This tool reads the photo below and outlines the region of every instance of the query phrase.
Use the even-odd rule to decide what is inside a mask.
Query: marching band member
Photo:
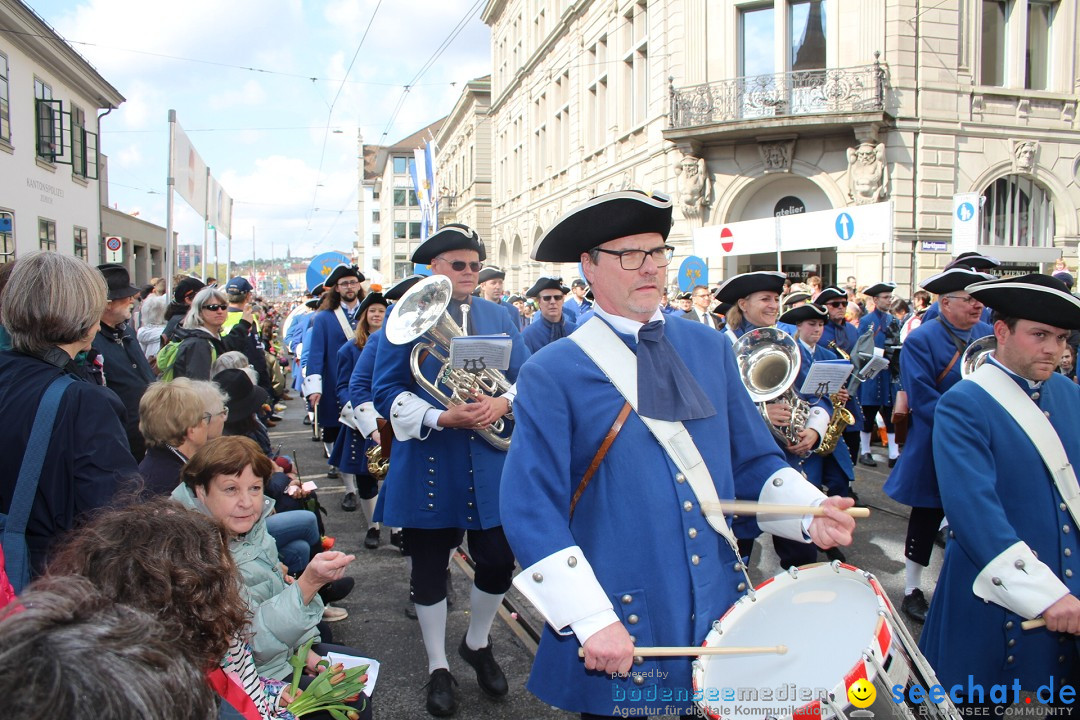
[[[878,414],[882,417],[886,429],[888,449],[888,464],[890,468],[894,466],[899,454],[892,421],[892,409],[897,389],[891,368],[864,382],[859,386],[859,401],[862,406],[864,418],[860,440],[860,464],[876,468],[877,463],[871,454],[871,434],[879,432],[876,422]],[[866,333],[873,333],[873,346],[885,351],[885,357],[891,360],[899,341],[899,324],[889,311],[893,298],[894,283],[881,282],[866,289],[863,293],[872,300],[873,306],[860,321],[859,330],[860,337]]]
[[[410,369],[410,353],[416,341],[398,346],[387,341],[379,342],[372,385],[375,409],[392,422],[394,438],[390,471],[380,494],[377,518],[389,525],[403,527],[412,562],[411,589],[428,657],[429,673],[427,708],[430,714],[443,717],[454,713],[458,704],[445,650],[446,616],[446,579],[449,557],[468,531],[470,552],[476,564],[469,628],[459,647],[459,654],[476,670],[479,687],[490,696],[506,695],[508,684],[492,653],[488,631],[509,585],[516,561],[501,528],[499,512],[499,485],[505,453],[491,446],[476,432],[511,412],[513,391],[498,397],[477,396],[475,401],[445,409],[417,383]],[[447,224],[417,248],[410,261],[430,265],[433,274],[448,276],[454,287],[447,311],[467,334],[508,334],[513,342],[507,378],[512,383],[529,353],[509,316],[502,307],[471,295],[486,252],[477,232],[461,224]],[[421,370],[431,383],[438,383],[443,366],[429,354],[422,361]],[[463,323],[463,306],[468,306],[468,323]],[[391,322],[400,305],[391,312]]]
[[[780,311],[781,315],[788,311],[805,305],[811,301],[811,294],[803,290],[805,286],[800,283],[794,290],[781,298],[781,307]],[[778,319],[776,326],[791,336],[796,337],[796,326],[791,323],[785,322],[781,319]]]
[[[733,345],[746,333],[759,328],[776,326],[780,304],[780,292],[786,280],[786,274],[776,271],[757,271],[740,274],[726,280],[717,290],[717,299],[731,304],[724,333]],[[790,466],[799,472],[805,456],[818,446],[829,421],[829,414],[824,403],[818,402],[813,407],[806,427],[798,432],[799,442],[782,448]],[[818,555],[814,547],[783,537],[773,536],[773,546],[784,569],[814,562]],[[754,517],[741,517],[733,523],[743,561],[749,564],[754,540],[761,532]],[[773,402],[766,406],[770,421],[777,427],[785,427],[791,423],[791,407],[784,402]]]
[[[1075,637],[1080,631],[1079,515],[1074,468],[1080,464],[1080,388],[1054,372],[1071,329],[1080,328],[1080,300],[1068,293],[1064,283],[1043,275],[1035,274],[969,284],[965,294],[994,309],[995,350],[981,366],[940,397],[934,417],[933,450],[943,508],[950,521],[951,537],[919,644],[944,687],[1003,684],[1030,692],[1048,683],[1076,685],[1079,666]],[[1046,627],[1023,631],[1020,622],[1041,615]],[[986,702],[988,698],[967,697],[968,702]]]
[[[937,531],[944,517],[931,447],[935,410],[940,397],[961,379],[960,359],[970,342],[993,332],[992,327],[979,321],[984,305],[963,290],[970,284],[994,278],[989,275],[962,268],[954,268],[935,275],[920,285],[924,290],[938,295],[941,312],[934,320],[922,324],[909,335],[904,345],[901,367],[902,385],[908,394],[912,415],[905,451],[885,483],[884,490],[892,499],[911,507],[905,544],[905,595],[900,609],[915,622],[925,621],[928,604],[920,588],[922,569],[928,566]]]
[[[520,310],[511,302],[504,303],[502,298],[504,289],[505,277],[505,272],[497,267],[491,266],[482,268],[478,276],[480,296],[489,301],[505,307],[516,327],[520,330],[524,327]]]
[[[683,292],[676,295],[677,309],[685,313],[692,311],[692,301],[690,292]]]
[[[966,252],[960,254],[946,265],[944,269],[949,270],[957,267],[989,274],[995,277],[1002,262],[996,258],[975,252]],[[931,304],[923,314],[922,322],[930,322],[939,314],[939,306],[936,302]],[[986,306],[980,319],[983,323],[992,324],[992,308]]]
[[[602,195],[564,215],[534,246],[532,259],[545,262],[581,262],[595,297],[595,316],[569,336],[542,349],[522,367],[515,411],[519,430],[531,441],[512,445],[503,474],[502,512],[507,534],[524,568],[514,583],[547,620],[528,686],[542,701],[592,718],[617,715],[620,707],[613,690],[640,689],[644,698],[672,689],[688,694],[691,684],[690,658],[647,658],[636,664],[633,645],[700,645],[714,621],[748,588],[734,551],[719,532],[731,533],[723,518],[712,530],[701,513],[697,487],[727,497],[827,505],[826,515],[806,525],[805,518],[761,518],[770,531],[830,545],[849,542],[855,522],[835,509],[851,506],[850,499],[826,498],[786,464],[774,441],[760,430],[762,423],[739,378],[729,342],[700,323],[668,321],[659,309],[660,287],[673,250],[664,243],[671,226],[672,202],[632,190]],[[695,447],[704,460],[683,472],[645,424],[659,421],[708,440]],[[634,710],[695,711],[691,702],[635,702]]]
[[[538,301],[541,318],[528,326],[522,334],[522,338],[531,352],[535,353],[542,347],[562,337],[569,335],[577,327],[563,312],[565,298],[570,289],[562,285],[561,277],[542,277],[527,291],[527,296]]]
[[[589,287],[585,280],[579,278],[572,281],[570,291],[571,295],[564,304],[564,312],[570,321],[577,323],[582,315],[593,307],[593,301],[588,297],[589,293]]]
[[[848,304],[846,291],[834,286],[824,289],[814,301],[828,310],[829,316],[819,341],[821,345],[840,356],[850,359],[859,336],[858,328],[847,321],[846,314]],[[845,430],[843,437],[851,458],[853,466],[858,460],[860,448],[860,432],[864,421],[862,409],[856,394],[852,394],[846,406],[855,418],[855,422]]]

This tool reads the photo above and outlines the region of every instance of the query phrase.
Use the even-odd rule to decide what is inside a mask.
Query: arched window
[[[1048,192],[1031,178],[1020,175],[1010,175],[997,180],[986,189],[983,195],[981,244],[996,246],[1031,247],[1052,247],[1054,243],[1054,211],[1053,202]]]

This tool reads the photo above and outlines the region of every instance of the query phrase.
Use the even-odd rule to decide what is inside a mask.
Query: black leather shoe
[[[458,702],[454,688],[457,684],[455,679],[447,669],[439,668],[432,673],[427,684],[427,693],[426,708],[429,714],[438,717],[445,717],[452,716],[456,711]]]
[[[341,509],[346,512],[354,512],[358,506],[358,499],[356,493],[347,492],[341,502]]]
[[[944,549],[946,545],[947,537],[949,529],[947,525],[937,531],[935,538],[935,545],[943,549]]]
[[[306,426],[311,426],[312,422],[310,418],[306,415],[304,415],[302,423]]]
[[[380,542],[380,528],[371,527],[367,532],[364,541],[364,547],[368,549],[377,549]]]
[[[859,463],[866,466],[871,467],[877,467],[877,463],[873,457],[870,453],[863,453],[859,458]]]
[[[417,614],[415,609],[415,605],[411,601],[406,604],[404,609],[404,613],[406,617],[412,620],[417,620]]]
[[[916,622],[921,623],[925,621],[928,608],[928,604],[921,590],[917,588],[912,593],[905,596],[901,605],[901,610],[907,617]]]
[[[402,549],[402,532],[399,530],[395,531],[391,531],[390,538],[390,544],[395,547]]]
[[[892,468],[896,465],[898,458],[889,458],[888,461],[888,468]]]
[[[336,467],[331,466],[327,473],[327,478],[332,479],[340,479],[340,473]]]
[[[505,676],[493,657],[491,642],[486,647],[479,650],[473,650],[469,648],[463,636],[459,649],[460,656],[475,669],[478,683],[482,691],[490,696],[497,697],[505,696],[508,692],[508,684]]]
[[[846,557],[842,551],[837,547],[833,547],[824,551],[827,558],[831,561],[838,561],[842,563],[846,562]]]
[[[325,585],[318,591],[320,596],[326,604],[337,602],[347,597],[356,584],[354,578],[346,576],[330,582]]]

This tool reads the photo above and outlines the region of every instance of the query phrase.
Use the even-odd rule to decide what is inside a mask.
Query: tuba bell
[[[775,437],[787,446],[799,443],[799,432],[805,428],[810,415],[810,406],[792,390],[801,366],[801,355],[792,337],[778,328],[769,327],[753,329],[745,334],[733,345],[741,380]],[[785,402],[790,406],[792,415],[790,425],[779,429],[769,419],[766,405],[777,402]]]
[[[476,372],[450,367],[450,339],[464,335],[463,331],[447,311],[452,295],[452,283],[444,276],[435,275],[418,282],[395,303],[383,327],[386,339],[392,344],[403,345],[421,339],[412,348],[410,355],[410,369],[417,384],[446,408],[467,403],[478,394],[493,396],[505,393],[511,385],[500,371],[489,368]],[[497,449],[505,451],[510,447],[510,433],[509,416],[504,416],[489,426],[476,431],[486,441]],[[421,371],[422,362],[429,355],[442,365],[435,382],[428,380]]]
[[[961,358],[961,377],[966,378],[983,364],[992,352],[996,351],[997,343],[995,335],[986,335],[975,340],[967,347]]]

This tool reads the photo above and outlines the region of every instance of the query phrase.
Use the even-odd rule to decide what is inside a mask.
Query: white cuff
[[[579,643],[583,645],[595,633],[613,624],[622,621],[612,608],[607,610],[603,610],[571,624],[571,628]]]
[[[516,400],[517,390],[515,381],[500,397],[508,398],[508,401],[512,403]]]
[[[377,420],[380,416],[374,408],[373,402],[369,401],[361,404],[353,413],[353,418],[355,422],[355,428],[365,437],[370,437],[372,433],[378,429]]]
[[[439,419],[445,411],[432,407],[425,412],[423,420],[423,426],[439,431],[443,430],[439,423]]]
[[[413,393],[407,391],[399,394],[393,401],[391,413],[391,420],[396,439],[403,441],[414,439],[425,439],[430,431],[425,432],[424,419],[426,412],[433,407],[428,403]]]
[[[1028,619],[1034,618],[1070,592],[1068,588],[1047,565],[1038,559],[1026,543],[1019,541],[991,560],[978,574],[972,586],[973,593],[981,599],[995,603]]]
[[[821,504],[827,498],[821,491],[810,483],[797,471],[790,467],[786,467],[779,470],[764,483],[757,502],[764,504],[788,504],[814,507]],[[808,528],[813,516],[784,516],[764,513],[757,515],[757,521],[762,532],[785,538],[802,542],[810,542]]]
[[[564,628],[580,621],[585,621],[587,626],[582,629],[588,635],[617,620],[611,603],[579,546],[571,546],[550,555],[524,569],[514,579],[513,584],[537,609],[557,632],[565,635]],[[595,628],[594,616],[605,611],[611,613],[604,625]]]
[[[351,402],[349,400],[341,410],[339,414],[339,422],[344,425],[353,429],[354,430],[358,430],[354,417],[354,413]]]
[[[820,442],[824,439],[826,430],[831,420],[831,415],[823,408],[819,406],[810,407],[810,411],[806,427],[817,432],[819,440],[817,445],[820,446]]]
[[[294,352],[295,357],[298,362],[301,360],[303,347],[303,342],[297,343],[295,347]]]
[[[304,377],[301,390],[304,396],[307,396],[313,394],[322,394],[322,378],[321,374],[309,374]]]

